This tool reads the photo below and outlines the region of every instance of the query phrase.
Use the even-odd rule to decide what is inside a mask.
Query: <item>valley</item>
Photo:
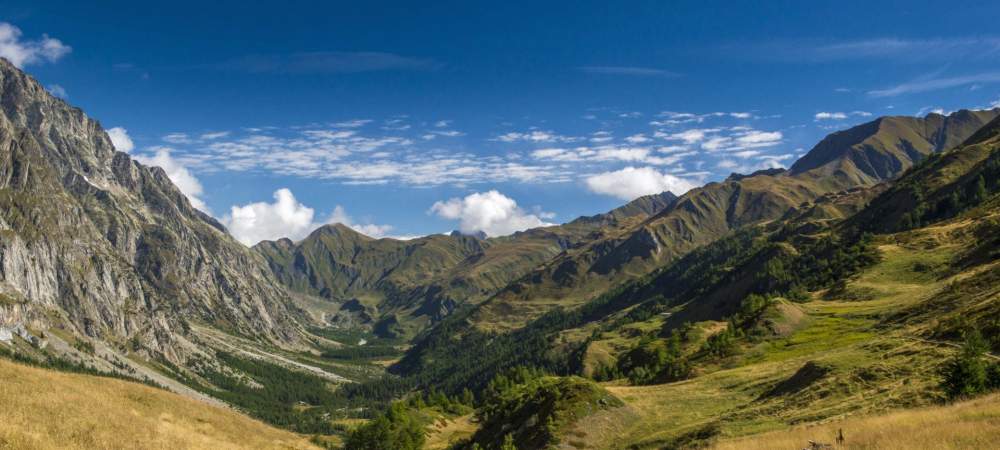
[[[299,239],[279,238],[245,246],[226,226],[234,217],[211,215],[163,169],[117,148],[104,127],[6,59],[0,58],[0,414],[0,448],[292,448],[500,450],[584,449],[804,448],[812,441],[848,448],[986,448],[1000,437],[1000,169],[1000,107],[880,117],[831,133],[786,168],[757,168],[683,191],[638,196],[604,213],[498,235],[459,231],[408,238],[370,237],[344,221],[318,224]]]

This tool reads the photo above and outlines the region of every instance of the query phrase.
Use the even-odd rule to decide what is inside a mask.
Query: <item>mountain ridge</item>
[[[194,208],[160,168],[147,168],[115,148],[99,123],[67,103],[50,95],[38,82],[5,60],[0,59],[0,174],[0,234],[0,294],[22,300],[0,308],[0,324],[7,327],[22,325],[39,331],[58,326],[75,335],[105,340],[123,351],[129,349],[179,363],[200,349],[190,341],[188,320],[195,320],[281,345],[294,345],[300,338],[299,314],[259,257],[235,241],[216,220]]]

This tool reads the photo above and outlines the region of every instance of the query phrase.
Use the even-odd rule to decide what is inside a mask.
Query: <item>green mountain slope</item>
[[[320,297],[341,305],[339,310],[326,318],[329,323],[348,323],[372,326],[381,334],[410,335],[449,314],[461,303],[475,303],[486,298],[540,264],[569,249],[600,237],[613,230],[641,221],[670,205],[675,197],[668,192],[640,198],[605,214],[579,218],[564,225],[530,230],[505,237],[484,239],[462,235],[433,235],[407,241],[368,238],[340,224],[324,226],[296,244],[288,240],[262,242],[253,249],[266,258],[273,272],[281,282],[297,292]]]
[[[915,160],[964,141],[989,120],[1000,115],[1000,108],[988,111],[958,111],[947,117],[933,114],[923,118],[887,117],[834,134],[822,141],[787,172],[771,170],[745,176],[737,176],[690,191],[669,207],[633,228],[567,251],[519,280],[481,306],[479,311],[471,320],[484,329],[510,328],[518,326],[558,305],[570,307],[584,303],[611,286],[644,274],[744,226],[778,219],[801,204],[814,201],[826,195],[875,184],[892,178],[911,166]],[[862,160],[879,164],[861,164]]]
[[[602,381],[626,406],[595,413],[559,436],[576,448],[672,448],[859,415],[933,404],[945,397],[940,375],[972,329],[983,333],[990,362],[1000,350],[1000,251],[1000,118],[955,149],[927,159],[892,183],[824,197],[770,223],[752,226],[692,252],[643,278],[608,292],[574,310],[554,310],[520,328],[504,334],[485,333],[465,326],[468,316],[450,317],[406,356],[396,370],[418,383],[450,389],[460,386],[484,386],[491,376],[512,365],[536,366],[563,375],[587,375]],[[981,442],[988,437],[976,433],[941,435],[940,443]],[[898,211],[918,212],[910,221],[898,220]],[[479,348],[474,355],[456,353],[459,348]],[[860,441],[877,437],[853,435]]]

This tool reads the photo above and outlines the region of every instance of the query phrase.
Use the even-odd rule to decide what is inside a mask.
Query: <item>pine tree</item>
[[[503,442],[499,450],[517,450],[517,446],[515,444],[512,434],[506,434]]]
[[[983,359],[987,346],[978,330],[974,330],[966,335],[966,341],[961,352],[945,367],[944,374],[943,387],[950,398],[955,398],[975,395],[986,391],[988,384],[987,366]]]
[[[974,203],[980,203],[985,200],[988,192],[987,192],[985,180],[983,176],[979,175],[975,184],[972,191],[972,199]]]

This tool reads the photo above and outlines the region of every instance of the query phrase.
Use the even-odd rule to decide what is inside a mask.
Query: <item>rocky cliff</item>
[[[0,58],[0,327],[22,326],[39,331],[57,327],[72,335],[98,338],[110,345],[177,362],[191,347],[186,338],[193,323],[205,324],[233,333],[285,346],[296,341],[298,334],[294,311],[282,286],[276,284],[262,259],[229,236],[218,222],[194,208],[160,168],[142,166],[124,153],[116,152],[102,126],[79,110],[48,94],[40,84],[8,62]]]

